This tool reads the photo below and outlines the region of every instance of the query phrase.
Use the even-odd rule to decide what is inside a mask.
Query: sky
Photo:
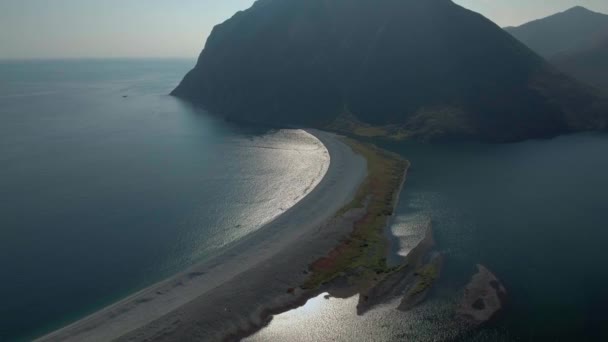
[[[162,58],[180,57],[195,58],[200,52],[213,26],[225,20],[237,11],[250,7],[254,0],[0,0],[0,59],[87,58],[155,57]],[[458,4],[480,13],[502,26],[517,25],[579,5],[608,14],[608,0],[453,0]]]

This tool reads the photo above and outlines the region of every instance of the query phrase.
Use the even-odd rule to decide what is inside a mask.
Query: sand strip
[[[308,195],[290,209],[249,237],[245,242],[234,247],[215,259],[196,265],[185,272],[148,288],[73,324],[43,337],[38,341],[102,341],[119,340],[138,341],[147,339],[172,341],[205,340],[218,340],[231,333],[249,329],[260,324],[259,320],[263,312],[296,301],[297,295],[288,293],[288,289],[296,287],[306,278],[305,271],[310,263],[323,255],[352,230],[352,223],[348,216],[336,219],[334,214],[351,201],[360,184],[366,178],[366,160],[353,152],[351,148],[331,133],[310,130],[326,147],[330,156],[330,165],[323,179]]]

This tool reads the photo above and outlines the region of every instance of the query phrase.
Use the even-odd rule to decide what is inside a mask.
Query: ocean
[[[546,140],[536,140],[504,145],[460,144],[429,146],[412,145],[392,146],[394,150],[411,159],[414,166],[410,175],[410,183],[400,207],[401,215],[425,215],[433,220],[438,246],[446,257],[445,273],[436,291],[448,298],[457,297],[478,263],[486,266],[502,281],[508,292],[505,310],[490,325],[462,339],[544,341],[600,341],[608,339],[608,314],[604,308],[608,303],[608,293],[603,289],[608,279],[608,255],[603,251],[608,241],[608,134],[583,133]]]
[[[0,249],[0,341],[27,340],[67,324],[214,255],[253,232],[300,200],[322,177],[328,162],[324,147],[312,136],[300,130],[275,130],[265,127],[238,127],[167,95],[194,64],[194,60],[57,60],[53,61],[0,61]]]

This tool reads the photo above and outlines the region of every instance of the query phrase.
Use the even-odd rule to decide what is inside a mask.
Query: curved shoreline
[[[218,302],[211,300],[224,298],[216,292],[225,292],[233,299],[232,293],[238,293],[243,286],[272,282],[269,286],[279,285],[283,295],[289,283],[297,286],[305,266],[332,246],[348,229],[347,224],[331,225],[327,224],[343,206],[351,200],[367,173],[365,158],[356,154],[333,134],[319,131],[306,130],[324,144],[330,156],[330,165],[323,178],[312,191],[292,207],[243,241],[235,245],[219,256],[194,266],[182,273],[145,289],[68,326],[40,338],[36,341],[90,341],[123,339],[128,340],[139,340],[146,336],[163,337],[169,330],[173,331],[182,325],[176,322],[191,322],[193,305],[200,315],[208,314],[211,322],[218,313],[235,314],[230,307],[230,299]],[[251,308],[263,306],[261,302],[251,302],[248,308],[241,311],[249,319]],[[252,298],[265,298],[260,292],[270,292],[259,289]],[[280,279],[268,280],[277,272]],[[285,260],[294,259],[285,266]],[[276,289],[271,297],[276,297]]]

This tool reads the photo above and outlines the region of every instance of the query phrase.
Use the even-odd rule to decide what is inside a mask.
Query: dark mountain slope
[[[404,130],[407,136],[419,136],[430,139],[471,138],[493,141],[509,141],[548,136],[581,129],[606,127],[605,113],[596,111],[602,106],[588,90],[554,70],[543,59],[484,17],[445,0],[260,0],[251,8],[236,15],[214,29],[196,66],[175,90],[174,95],[202,104],[211,111],[241,120],[321,126],[329,124],[342,114],[376,126],[392,125]]]
[[[608,90],[608,15],[593,12],[581,7],[577,7],[561,13],[523,25],[517,28],[506,28],[512,34],[540,54],[546,56],[550,62],[566,73],[586,83],[601,89]]]
[[[608,35],[608,15],[594,12],[582,7],[575,7],[568,10],[542,19],[536,20],[518,27],[509,27],[505,29],[515,37],[536,52],[549,60],[559,54],[570,53],[577,50],[586,48]]]
[[[589,47],[566,54],[562,54],[555,57],[551,60],[559,69],[591,85],[608,92],[608,35],[604,39]]]

